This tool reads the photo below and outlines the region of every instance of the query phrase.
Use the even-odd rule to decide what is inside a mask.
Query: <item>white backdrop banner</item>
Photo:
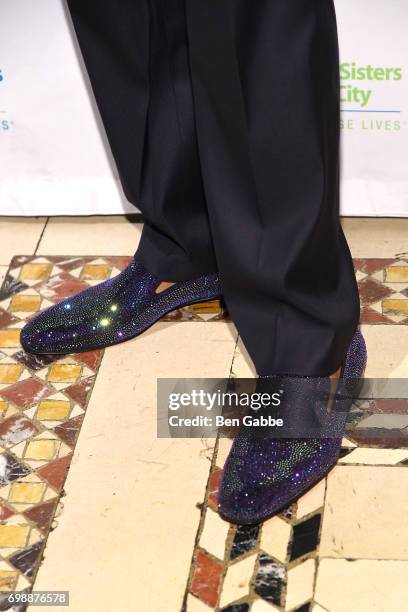
[[[116,214],[135,211],[122,194],[106,140],[84,72],[63,0],[0,0],[0,214],[27,215],[61,215]],[[408,142],[408,51],[406,27],[408,20],[408,4],[405,0],[336,0],[341,52],[342,118],[343,153],[342,160],[342,215],[408,216],[408,181],[407,164]]]

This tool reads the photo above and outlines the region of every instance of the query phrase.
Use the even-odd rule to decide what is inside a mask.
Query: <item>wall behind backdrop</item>
[[[0,0],[0,215],[54,215],[115,214],[135,211],[122,194],[110,155],[79,56],[62,0]],[[336,0],[341,52],[343,152],[342,171],[342,215],[408,216],[408,179],[407,164],[408,142],[408,51],[406,25],[408,18],[407,0]]]

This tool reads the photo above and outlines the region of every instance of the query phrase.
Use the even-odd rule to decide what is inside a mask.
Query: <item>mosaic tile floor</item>
[[[20,329],[33,314],[87,287],[98,283],[117,274],[126,266],[130,259],[125,257],[50,257],[18,256],[13,258],[0,290],[0,586],[0,591],[23,591],[31,588],[56,511],[77,438],[86,410],[102,355],[102,350],[62,357],[29,355],[22,351],[19,342]],[[172,313],[164,319],[171,321],[205,321],[223,319],[225,315],[218,300],[200,305],[195,305]]]
[[[408,257],[379,259],[354,259],[362,306],[362,323],[377,324],[408,324]]]
[[[385,504],[391,513],[394,505],[405,503],[408,479],[408,402],[404,400],[377,400],[372,402],[362,402],[354,408],[338,465],[326,478],[281,514],[257,526],[230,526],[217,515],[217,494],[222,470],[231,442],[225,439],[220,439],[208,483],[184,605],[186,612],[249,612],[268,612],[279,610],[295,612],[374,609],[390,612],[396,609],[392,594],[385,586],[382,593],[373,595],[372,605],[359,607],[358,583],[362,583],[364,593],[368,567],[360,564],[377,562],[385,574],[399,569],[381,566],[385,563],[395,563],[394,559],[407,560],[408,554],[406,533],[402,547],[386,534],[380,537],[382,544],[379,550],[364,544],[364,539],[371,541],[376,530],[384,530],[382,509]],[[402,257],[385,259],[354,259],[362,305],[361,323],[371,325],[408,325],[408,259]],[[349,552],[353,537],[358,543],[354,557],[343,561],[356,569],[347,576],[352,584],[349,600],[339,588],[337,607],[333,608],[332,586],[342,579],[347,570],[329,573],[332,558],[341,558],[344,546]],[[367,476],[370,484],[365,501],[371,504],[371,513],[365,507],[353,507],[354,521],[350,520],[350,510],[359,484],[366,485]],[[384,491],[393,490],[387,500],[379,500],[378,482],[384,482]],[[333,534],[339,532],[338,523],[346,525],[338,542]],[[388,486],[392,475],[399,482],[397,489]],[[403,584],[400,579],[396,585],[400,597]],[[375,567],[369,567],[371,575],[375,576]]]
[[[125,257],[18,256],[13,258],[0,291],[0,591],[31,590],[55,518],[75,446],[103,354],[99,351],[56,358],[47,356],[39,358],[26,355],[19,345],[19,330],[36,311],[116,274],[130,261]],[[378,505],[373,486],[366,494],[372,498],[372,508],[356,508],[361,515],[360,531],[344,530],[339,541],[332,541],[332,521],[341,521],[347,513],[347,504],[340,503],[345,493],[352,495],[362,467],[372,466],[372,482],[398,477],[401,487],[408,482],[407,408],[404,403],[398,406],[378,403],[368,407],[375,424],[364,425],[367,414],[355,426],[352,436],[347,440],[338,467],[323,481],[282,514],[256,527],[231,526],[220,519],[216,511],[217,488],[229,441],[221,439],[214,457],[202,512],[184,606],[188,612],[218,610],[233,612],[284,610],[300,612],[328,610],[327,584],[335,579],[330,561],[341,556],[341,549],[345,541],[357,541],[354,569],[364,576],[365,568],[358,565],[381,559],[397,564],[384,538],[375,555],[364,539],[364,520]],[[371,325],[408,325],[408,258],[359,259],[354,262],[363,306],[362,322]],[[220,303],[216,300],[208,304],[185,308],[166,317],[168,321],[221,321],[227,316]],[[375,420],[388,412],[399,415],[398,425],[382,418],[380,429]],[[400,504],[396,485],[387,505]],[[387,566],[394,579],[400,569]]]

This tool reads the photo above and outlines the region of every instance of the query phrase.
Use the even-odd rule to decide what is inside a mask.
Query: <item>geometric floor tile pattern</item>
[[[408,324],[408,258],[377,259],[355,259],[354,262],[362,306],[362,323],[377,324]]]
[[[26,318],[52,301],[53,297],[38,287],[49,277],[54,266],[49,262],[36,262],[31,258],[18,258],[13,261],[0,293],[0,592],[13,590],[24,591],[31,588],[56,511],[79,431],[93,386],[101,355],[98,351],[59,358],[48,356],[36,357],[25,354],[19,344],[19,331]]]
[[[22,351],[19,342],[20,329],[34,313],[81,290],[114,276],[128,264],[130,257],[17,256],[13,258],[0,291],[0,592],[31,590],[53,521],[103,353],[99,351],[65,356],[29,356]],[[300,612],[336,609],[324,580],[325,575],[336,575],[341,581],[354,572],[364,574],[364,563],[394,563],[383,568],[395,582],[401,581],[408,562],[408,543],[401,538],[398,561],[387,556],[386,545],[378,546],[382,561],[376,561],[376,551],[362,551],[356,546],[355,565],[349,568],[350,548],[358,534],[358,525],[344,526],[334,541],[331,508],[346,486],[353,492],[353,478],[363,479],[366,489],[355,507],[361,521],[382,510],[367,482],[378,477],[386,482],[391,470],[399,470],[408,479],[408,443],[404,444],[406,404],[392,407],[392,412],[400,415],[398,435],[373,437],[370,427],[358,427],[358,417],[344,446],[340,462],[331,474],[278,516],[256,526],[237,526],[226,523],[217,515],[217,494],[221,471],[230,443],[227,439],[219,439],[208,483],[184,604],[185,611],[264,612],[275,610]],[[356,273],[362,301],[362,322],[371,325],[408,325],[408,259],[355,259]],[[177,310],[164,318],[168,321],[213,321],[226,319],[227,314],[218,300]],[[387,405],[377,403],[364,408],[374,420],[387,414]],[[392,499],[385,509],[389,513],[400,500]],[[349,514],[338,504],[337,511],[344,520]],[[379,591],[379,602],[386,601],[386,595]],[[370,504],[370,512],[364,512],[365,504]],[[364,525],[369,538],[370,526]],[[400,510],[407,517],[407,508]]]
[[[216,513],[216,498],[224,458],[231,441],[222,438],[219,442],[218,456],[220,460],[215,461],[209,481],[186,600],[186,610],[194,610],[195,598],[206,604],[207,611],[213,609],[229,612],[238,612],[250,610],[307,610],[313,597],[317,550],[320,534],[326,486],[323,480],[298,501],[283,512],[260,525],[238,526],[226,524]],[[226,535],[222,540],[223,531]]]
[[[0,290],[0,606],[2,592],[31,590],[55,514],[102,356],[103,350],[65,356],[35,356],[26,354],[21,348],[19,338],[21,327],[37,312],[85,288],[117,275],[131,260],[127,257],[60,257],[15,256],[12,261]],[[221,319],[226,316],[218,299],[208,303],[176,311],[165,319],[170,320],[204,321]]]
[[[255,526],[228,525],[216,514],[218,489],[222,468],[232,441],[219,439],[207,488],[185,599],[184,612],[204,611],[231,612],[269,612],[277,610],[290,612],[364,610],[376,609],[387,612],[397,609],[395,597],[381,583],[381,570],[400,593],[407,592],[403,577],[408,575],[408,510],[405,493],[408,489],[408,402],[404,400],[378,400],[362,404],[354,410],[337,467],[322,481],[281,514]],[[370,325],[408,325],[408,259],[354,259],[362,306],[361,322]],[[345,586],[341,581],[354,578],[363,584],[349,586],[346,598],[340,603]],[[378,576],[378,584],[365,575],[365,566]],[[340,581],[333,596],[330,586],[330,579]],[[393,492],[388,498],[378,494],[388,488]],[[400,531],[394,529],[396,524],[400,524]]]
[[[406,591],[402,579],[403,572],[408,575],[408,507],[405,493],[408,489],[408,449],[388,449],[350,447],[350,441],[344,439],[344,448],[349,460],[346,466],[342,460],[330,474],[285,511],[261,524],[253,526],[228,525],[216,513],[218,487],[225,456],[231,442],[221,438],[218,449],[220,459],[214,462],[209,480],[186,594],[184,610],[190,612],[195,610],[227,612],[268,611],[276,610],[296,612],[328,610],[371,609],[370,591],[365,592],[367,607],[360,607],[354,599],[354,607],[327,606],[327,599],[331,601],[330,592],[319,577],[320,591],[324,593],[323,601],[319,601],[316,589],[316,579],[323,560],[335,558],[350,561],[375,560],[379,564],[396,558],[406,565],[399,569],[399,593]],[[388,486],[392,492],[392,496],[381,496]],[[395,610],[391,606],[377,609],[386,612]],[[354,464],[352,457],[354,453],[360,453]],[[394,530],[396,518],[401,530]],[[380,452],[382,466],[378,465]],[[339,572],[344,571],[339,562]]]

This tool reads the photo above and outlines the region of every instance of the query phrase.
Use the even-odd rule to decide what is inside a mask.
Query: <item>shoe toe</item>
[[[62,352],[59,349],[57,352],[53,337],[54,331],[52,327],[47,325],[44,315],[46,313],[40,313],[25,325],[20,334],[20,342],[23,348],[27,353],[44,354],[49,354]],[[59,348],[63,349],[63,345]]]
[[[25,326],[21,331],[20,336],[20,343],[25,352],[30,353],[35,353],[38,348],[40,344],[36,336],[35,329],[32,322],[28,322]]]
[[[218,501],[219,514],[230,522],[241,524],[259,523],[282,511],[322,478],[337,460],[341,440],[332,439],[330,440],[308,440],[307,456],[301,456],[303,440],[282,440],[277,443],[269,441],[269,449],[262,448],[262,461],[260,461],[259,441],[254,445],[256,453],[248,453],[245,462],[241,456],[235,457],[234,453],[227,460],[220,486]],[[254,460],[254,456],[258,457],[258,461]]]
[[[248,484],[238,491],[229,491],[226,485],[222,482],[219,494],[218,505],[218,509],[220,516],[231,523],[240,524],[253,524],[261,522],[265,512],[265,507],[270,508],[269,500],[264,500],[264,493],[261,487],[257,486],[248,486]]]

